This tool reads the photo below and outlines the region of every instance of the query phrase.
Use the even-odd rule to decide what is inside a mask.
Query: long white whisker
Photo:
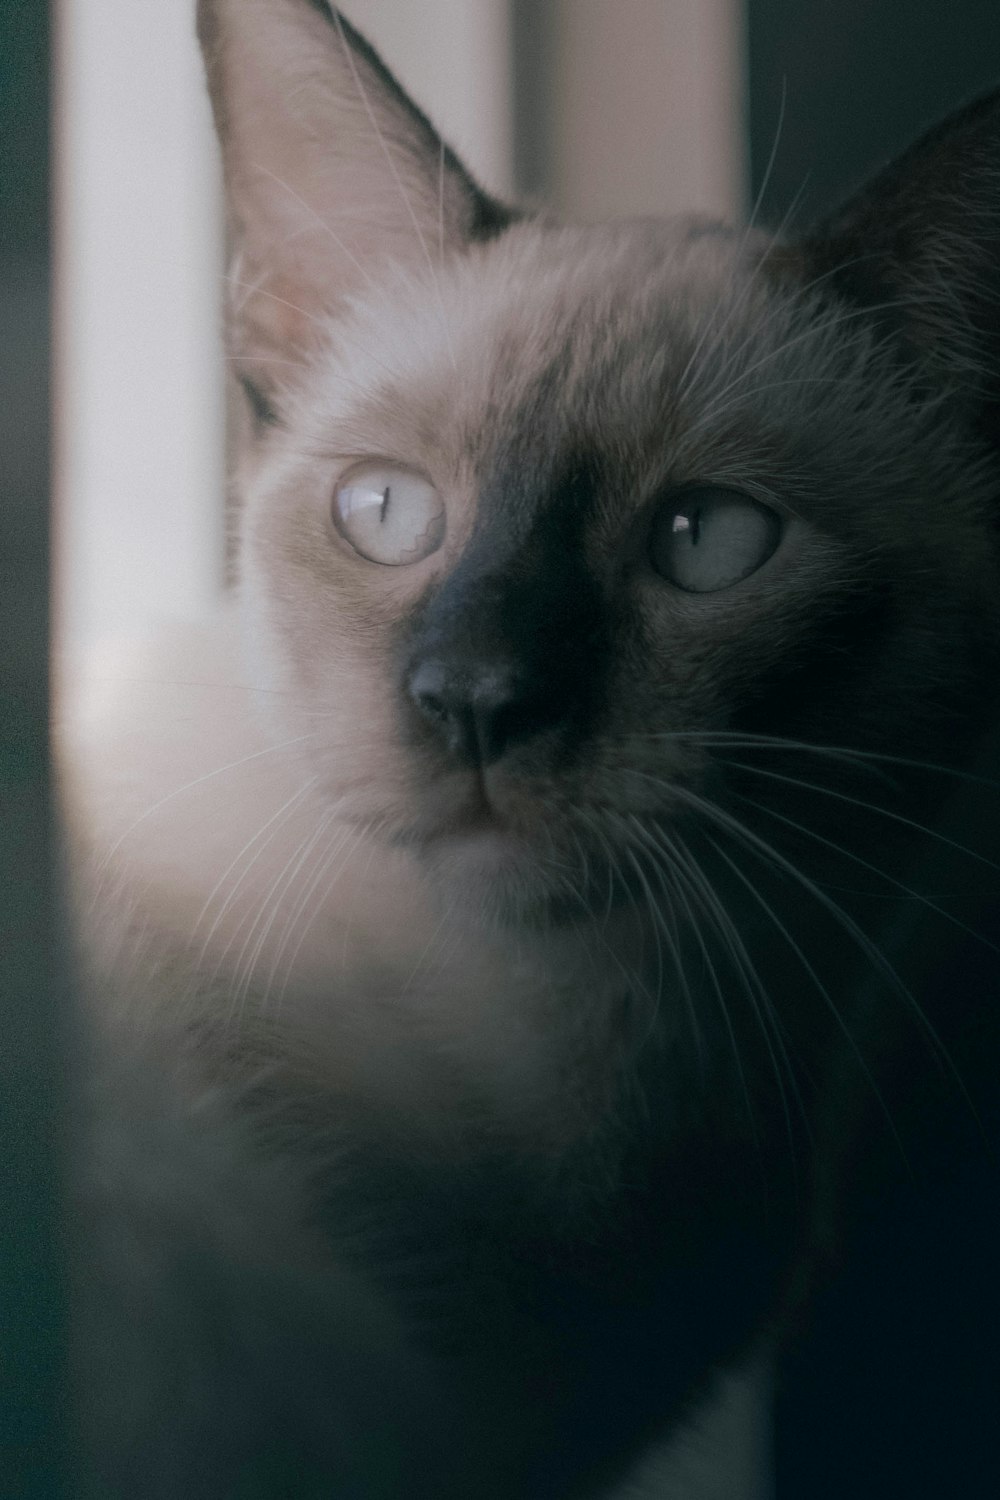
[[[640,863],[631,849],[627,847],[625,854],[636,873],[644,893],[652,922],[652,929],[656,946],[656,979],[655,992],[658,997],[663,995],[663,955],[660,935],[661,927],[658,917],[659,915],[655,899]]]
[[[783,75],[778,117],[774,137],[762,181],[748,220],[747,229],[748,234],[754,227],[770,182],[776,161],[784,124],[787,102],[787,77]]]
[[[321,327],[325,326],[324,320],[297,304],[287,299],[269,291],[260,284],[242,280],[232,273],[226,273],[223,279],[231,285],[245,290],[253,296],[263,296],[276,303],[283,306],[305,318],[311,324]]]
[[[269,973],[263,1003],[266,1003],[282,963],[284,955],[292,941],[296,927],[304,913],[314,892],[340,851],[349,840],[352,832],[349,826],[342,830],[339,838],[328,848],[324,850],[313,871],[306,881],[287,918],[284,932],[275,952]],[[332,808],[319,826],[311,843],[309,852],[329,830],[336,820],[336,808]]]
[[[251,163],[255,170],[271,179],[304,209],[368,283],[373,289],[377,289],[377,283],[366,268],[354,255],[349,248],[328,222],[289,184],[272,171],[260,163]]]
[[[711,402],[688,431],[687,436],[704,432],[721,414],[727,401],[757,372],[809,339],[818,337],[842,325],[866,319],[877,312],[893,309],[894,302],[860,309],[850,309],[820,322],[813,321],[755,360],[719,391],[713,393]],[[730,368],[753,341],[748,339],[741,350],[728,361],[726,368]]]
[[[605,927],[610,916],[614,900],[614,882],[616,878],[627,895],[640,921],[641,917],[614,848],[606,837],[599,823],[588,815],[584,809],[577,807],[575,815],[599,842],[607,858],[609,877],[609,888],[605,919]],[[635,971],[627,969],[611,944],[606,941],[602,934],[598,934],[604,947],[624,976],[632,989],[638,988],[649,1002],[651,1016],[655,1019],[660,997],[651,993],[648,987]]]
[[[915,997],[881,950],[853,918],[777,849],[733,815],[694,793],[684,790],[681,799],[730,832],[763,860],[782,870],[804,888],[856,942],[859,948],[898,994],[905,1000],[924,1027],[937,1052],[939,1058],[949,1071],[974,1117],[980,1119],[955,1063]],[[869,1072],[838,1010],[834,1009],[834,1016],[869,1078]]]
[[[909,897],[919,902],[962,931],[980,941],[993,952],[1000,952],[996,945],[929,899],[844,847],[828,839],[809,828],[763,804],[750,799],[740,798],[757,810],[819,842],[867,869]],[[943,1061],[961,1084],[953,1061],[928,1017],[911,992],[904,987],[904,992]]]
[[[739,295],[729,306],[721,324],[716,329],[714,308],[688,358],[676,384],[678,400],[686,396],[691,386],[698,359],[709,338],[714,336],[717,342],[721,344],[727,332],[757,287],[757,276],[752,272],[747,278]],[[782,96],[778,123],[770,157],[759,194],[741,234],[739,245],[733,258],[733,268],[729,278],[729,291],[733,288],[748,244],[756,222],[756,217],[773,168],[785,112],[785,85],[783,80]],[[797,205],[799,193],[790,204],[776,233],[776,238],[780,237]],[[748,337],[741,348],[753,340]]]
[[[754,897],[801,963],[826,1004],[837,1026],[852,1052],[883,1114],[904,1161],[909,1166],[907,1155],[890,1110],[850,1029],[833,999],[799,944],[763,896],[711,838],[707,836],[716,851]],[[782,869],[822,902],[834,917],[849,925],[849,930],[857,925],[775,849],[759,838],[737,820],[731,818],[719,809],[699,798],[699,803],[704,814],[713,820],[718,821],[764,861]],[[861,930],[857,929],[855,935],[863,941],[863,951],[877,955],[888,969],[888,963]],[[889,968],[897,984],[902,982]]]
[[[792,1164],[796,1166],[795,1140],[785,1081],[785,1073],[795,1094],[796,1102],[803,1117],[805,1113],[796,1078],[771,1001],[736,926],[715,889],[681,836],[675,833],[675,842],[686,853],[686,866],[693,893],[700,896],[700,902],[726,944],[744,985],[766,1048],[781,1100],[788,1135]],[[731,1028],[727,1007],[722,999],[724,1015]]]
[[[329,326],[328,321],[293,302],[269,291],[258,283],[245,282],[232,273],[226,273],[223,278],[230,285],[243,288],[252,294],[262,296],[299,314],[316,327],[327,331]],[[367,395],[371,390],[361,382],[348,376],[342,369],[338,368],[335,375],[338,383]],[[376,365],[390,378],[395,378],[398,372],[374,354],[370,348],[364,347],[364,357]],[[281,360],[268,358],[262,362],[287,364],[302,368],[301,362],[296,360]],[[336,330],[341,341],[345,340],[346,332],[350,325],[341,323]],[[238,354],[230,357],[258,363],[256,355]]]
[[[1000,781],[939,762],[843,745],[826,745],[780,736],[770,736],[741,731],[714,730],[678,730],[652,733],[644,737],[651,740],[730,748],[804,752],[861,764],[867,769],[883,765],[937,774],[978,786],[995,793],[1000,793]]]
[[[874,813],[941,843],[999,873],[1000,864],[963,845],[934,829],[892,810],[830,787],[764,768],[752,766],[727,758],[725,764],[744,772],[824,795]],[[841,851],[864,865],[863,860],[846,850]],[[807,830],[812,837],[820,838],[811,830]],[[917,894],[900,885],[910,895]],[[832,848],[840,847],[833,843]]]
[[[639,837],[648,851],[660,856],[651,862],[664,893],[667,909],[672,912],[678,900],[684,905],[690,928],[704,960],[715,979],[715,971],[696,922],[680,887],[668,882],[668,873],[679,876],[678,862],[672,849],[654,843],[650,851],[651,838],[648,831],[633,814],[625,820],[617,819],[631,838]],[[670,947],[699,1061],[704,1068],[706,1053],[704,1037],[688,978],[682,959],[679,934],[670,936]],[[660,864],[660,860],[666,861],[666,867]]]
[[[338,10],[334,7],[331,11],[341,44],[354,84],[419,242],[427,268],[436,291],[441,315],[441,324],[453,368],[456,364],[441,289],[439,272],[435,267],[427,241],[398,169],[396,161],[383,132],[355,62],[353,52],[347,41]]]
[[[100,872],[104,871],[119,848],[135,829],[162,807],[177,797],[228,771],[233,770],[267,755],[272,754],[313,737],[314,732],[310,731],[287,740],[267,747],[219,767],[188,782],[155,801],[120,835],[107,852],[100,865]]]
[[[198,961],[199,968],[204,962],[212,939],[252,868],[280,828],[317,782],[319,777],[313,777],[295,791],[265,822],[243,846],[228,864],[211,889],[195,921],[191,934],[192,941],[227,879],[254,846],[260,844],[253,856],[246,864],[241,874],[230,889],[226,898],[219,909],[202,943]]]
[[[710,835],[706,835],[708,842],[752,897],[788,945],[821,996],[856,1058],[881,1107],[905,1160],[905,1153],[887,1104],[878,1089],[870,1070],[835,1001],[806,954],[787,926],[778,916],[773,907],[735,862]],[[812,884],[799,872],[794,872],[809,891]]]
[[[329,808],[310,835],[302,844],[297,858],[293,857],[285,867],[286,877],[282,879],[280,889],[274,886],[270,915],[262,927],[253,950],[247,962],[242,983],[244,999],[249,995],[251,980],[264,948],[265,943],[287,894],[293,887],[306,861],[333,821],[337,809]],[[288,932],[288,922],[291,918],[286,918],[286,930],[274,956],[265,987],[260,997],[260,1009],[262,1013],[266,1010],[279,955]]]
[[[345,846],[351,852],[363,842],[365,835],[363,831],[349,829],[345,835],[323,858],[304,895],[302,910],[304,915],[306,904],[318,889],[320,893],[301,925],[299,936],[287,960],[284,978],[278,1000],[278,1010],[282,1007],[295,970],[296,962],[313,924],[328,898],[332,882],[325,881],[330,869]]]

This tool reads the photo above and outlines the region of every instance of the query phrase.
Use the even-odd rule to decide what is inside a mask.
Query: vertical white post
[[[698,211],[733,220],[743,211],[745,193],[743,0],[551,0],[555,7],[553,56],[554,132],[551,167],[558,207],[571,216],[591,220],[617,215]]]
[[[221,578],[223,510],[223,427],[219,343],[222,263],[216,156],[195,36],[193,4],[171,0],[60,0],[57,125],[60,166],[58,190],[57,563],[62,639],[75,644],[134,633],[159,616],[191,616],[211,601]]]
[[[379,51],[383,59],[484,187],[502,195],[511,189],[511,79],[509,9],[507,0],[345,0],[344,11]]]

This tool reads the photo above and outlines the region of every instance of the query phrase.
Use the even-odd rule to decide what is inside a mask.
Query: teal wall
[[[748,96],[752,203],[759,197],[781,119],[773,165],[763,192],[760,217],[765,224],[776,225],[799,194],[796,223],[835,206],[855,185],[956,105],[1000,82],[1000,2],[994,0],[772,0],[747,0]]]

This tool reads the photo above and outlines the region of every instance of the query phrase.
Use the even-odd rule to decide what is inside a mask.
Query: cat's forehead
[[[331,324],[331,343],[303,386],[301,426],[314,451],[343,460],[376,456],[417,468],[454,495],[498,497],[518,492],[533,512],[581,461],[598,475],[601,500],[632,507],[666,487],[711,483],[741,488],[836,531],[890,538],[893,497],[909,507],[914,537],[928,498],[948,486],[952,460],[919,403],[912,400],[867,324],[790,276],[766,237],[688,219],[631,221],[593,228],[558,228],[530,222],[441,265],[428,249],[424,270],[403,272],[360,297],[351,311]]]
[[[766,324],[764,289],[753,281],[752,264],[760,258],[743,234],[691,220],[646,221],[580,229],[525,225],[444,265],[413,271],[358,299],[349,317],[335,324],[330,348],[309,384],[310,424],[347,448],[415,461],[487,463],[498,447],[536,448],[539,454],[583,442],[598,448],[620,441],[625,420],[635,442],[649,423],[661,431],[665,401],[686,376],[692,392],[718,341],[746,340],[748,324]]]

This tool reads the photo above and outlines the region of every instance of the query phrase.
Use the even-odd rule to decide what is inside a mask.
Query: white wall
[[[193,28],[193,5],[172,0],[62,0],[58,12],[58,218],[56,435],[57,443],[57,564],[61,625],[66,638],[77,641],[131,633],[159,615],[196,613],[213,595],[221,572],[222,412],[218,344],[222,274],[215,151]]]

